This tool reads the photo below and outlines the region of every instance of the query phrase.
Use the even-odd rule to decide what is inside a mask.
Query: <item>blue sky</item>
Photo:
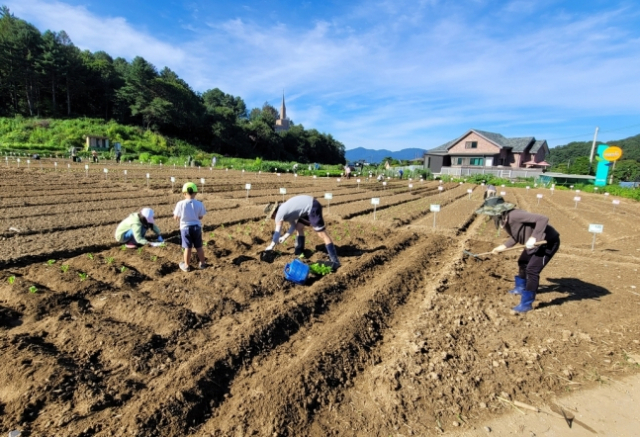
[[[640,9],[635,1],[471,0],[260,1],[102,0],[10,0],[3,3],[17,16],[44,30],[65,30],[77,47],[132,59],[139,54],[160,69],[167,65],[199,92],[216,87],[227,93],[242,97],[250,108],[259,107],[266,101],[279,108],[283,89],[286,96],[287,114],[294,122],[332,135],[350,149],[357,147],[396,150],[410,147],[433,148],[459,136],[472,128],[500,133],[508,137],[532,136],[547,140],[551,147],[573,141],[591,141],[597,125],[600,129],[598,139],[604,142],[640,134]]]

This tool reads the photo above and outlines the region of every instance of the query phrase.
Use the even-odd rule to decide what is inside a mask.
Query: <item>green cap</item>
[[[182,192],[189,192],[189,187],[193,193],[197,193],[197,186],[195,183],[191,182],[188,182],[183,185]]]

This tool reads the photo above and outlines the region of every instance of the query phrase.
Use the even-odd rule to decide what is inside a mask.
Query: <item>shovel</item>
[[[464,249],[463,253],[470,256],[477,258],[482,257],[480,256],[491,255],[495,253],[493,252],[487,252],[475,254],[470,252]],[[507,248],[500,252],[496,252],[499,253],[519,249],[523,249],[527,246],[523,245],[517,245],[510,248]],[[546,244],[546,240],[542,240],[535,243],[534,246],[539,246],[545,244]]]

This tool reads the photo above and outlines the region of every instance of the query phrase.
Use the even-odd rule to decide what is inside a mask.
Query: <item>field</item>
[[[483,186],[432,181],[377,181],[246,173],[230,170],[106,164],[55,164],[45,161],[2,164],[0,175],[0,408],[0,433],[18,429],[31,436],[386,436],[431,435],[476,428],[483,421],[511,410],[510,399],[541,407],[550,405],[561,396],[640,373],[640,274],[640,203],[622,199],[614,208],[612,196],[557,190],[498,188],[520,208],[546,215],[561,235],[562,247],[543,274],[535,310],[518,316],[510,311],[519,299],[506,293],[512,287],[518,253],[512,252],[480,259],[465,256],[463,250],[483,253],[507,239],[474,212],[482,202]],[[264,222],[263,205],[302,193],[318,196],[343,266],[336,273],[310,279],[304,287],[284,280],[283,267],[293,259],[293,238],[279,247],[276,259],[262,260],[260,254],[270,240],[274,222]],[[197,182],[208,213],[203,221],[209,269],[182,273],[179,229],[171,216],[181,185],[188,180]],[[167,246],[123,250],[112,238],[118,221],[145,205],[154,209]],[[329,259],[322,241],[309,231],[305,256],[310,261]],[[594,241],[587,228],[594,223],[605,225]],[[430,204],[442,205],[434,221]]]

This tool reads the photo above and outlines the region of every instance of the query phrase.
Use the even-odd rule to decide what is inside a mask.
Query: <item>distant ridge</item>
[[[346,150],[345,155],[347,162],[362,160],[373,163],[381,163],[384,158],[391,157],[398,160],[409,160],[417,158],[422,158],[427,150],[418,148],[409,148],[396,151],[392,151],[384,149],[376,150],[359,147],[350,150]]]

